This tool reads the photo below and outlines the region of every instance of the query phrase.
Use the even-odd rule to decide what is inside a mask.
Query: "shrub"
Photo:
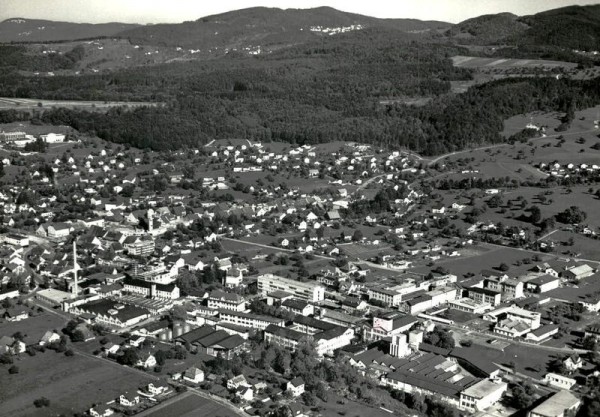
[[[41,397],[41,398],[34,400],[33,404],[34,404],[36,408],[48,407],[50,405],[50,401],[49,399],[45,397]]]

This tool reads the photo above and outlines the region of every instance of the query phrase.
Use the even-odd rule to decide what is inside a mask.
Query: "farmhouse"
[[[590,276],[595,273],[593,268],[586,264],[572,267],[562,272],[562,276],[570,280],[579,280]]]

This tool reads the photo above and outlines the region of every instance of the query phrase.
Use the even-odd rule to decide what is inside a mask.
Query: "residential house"
[[[141,357],[140,358],[136,364],[136,366],[143,367],[141,368],[148,369],[153,368],[156,366],[157,362],[155,356],[150,353],[146,353]]]
[[[170,391],[170,387],[167,383],[163,382],[152,382],[148,384],[147,389],[150,394],[155,395],[159,395],[164,394]]]
[[[184,372],[183,377],[184,380],[194,384],[198,384],[204,381],[204,372],[198,368],[194,366],[190,368],[189,368]]]
[[[60,341],[61,337],[59,334],[53,331],[46,331],[40,340],[38,344],[41,346],[43,346],[56,342]]]
[[[118,400],[120,405],[127,407],[132,407],[140,403],[140,396],[134,393],[124,392],[126,393],[120,395]]]
[[[233,377],[228,380],[226,385],[228,390],[236,390],[240,387],[249,387],[251,386],[246,379],[246,378],[243,374],[239,374],[239,375]]]
[[[109,417],[113,415],[114,411],[111,407],[106,404],[100,404],[91,408],[90,407],[89,414],[93,417]]]
[[[302,395],[305,391],[305,385],[304,381],[301,377],[297,377],[287,382],[286,387],[286,391],[290,393],[292,396],[296,397]]]

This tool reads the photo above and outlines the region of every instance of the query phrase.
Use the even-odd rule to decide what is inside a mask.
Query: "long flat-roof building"
[[[574,415],[581,403],[579,399],[568,391],[562,390],[554,394],[529,412],[527,417],[564,417],[568,415]]]
[[[257,283],[259,292],[264,295],[277,291],[283,291],[291,294],[296,298],[298,298],[312,302],[319,302],[324,300],[325,288],[314,281],[307,281],[303,282],[271,274],[263,274],[258,277]]]
[[[14,141],[19,140],[26,139],[26,133],[24,132],[6,132],[2,131],[4,132],[0,132],[0,141]]]

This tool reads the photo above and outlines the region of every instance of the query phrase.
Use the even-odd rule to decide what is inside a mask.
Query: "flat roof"
[[[496,383],[488,379],[483,379],[464,390],[463,393],[468,396],[480,399],[485,397],[500,390],[505,390],[508,384],[504,383]]]
[[[558,417],[563,416],[564,410],[569,409],[577,405],[581,401],[576,396],[565,390],[559,391],[532,410],[532,413],[538,414],[549,417]]]
[[[44,289],[37,292],[37,296],[38,295],[51,300],[57,303],[61,303],[61,302],[75,298],[72,293],[54,289],[50,288],[48,289]]]

